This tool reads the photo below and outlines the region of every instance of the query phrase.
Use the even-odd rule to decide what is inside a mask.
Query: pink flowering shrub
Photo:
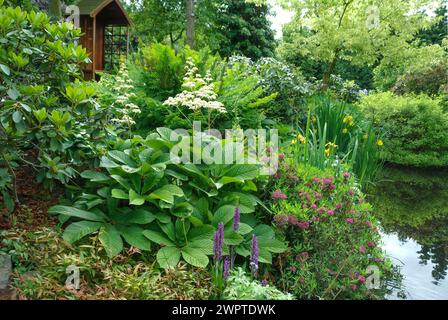
[[[302,165],[295,167],[286,160],[281,162],[277,178],[270,181],[270,197],[264,200],[270,203],[274,215],[273,222],[289,243],[289,251],[279,255],[275,262],[277,285],[299,298],[312,299],[316,298],[331,299],[363,299],[381,296],[382,290],[368,290],[366,286],[367,270],[368,265],[376,265],[380,270],[382,276],[391,271],[389,261],[385,259],[379,244],[380,240],[377,227],[377,222],[371,213],[371,205],[364,200],[363,196],[355,186],[353,176],[348,173],[342,173],[338,176],[334,176],[332,171],[325,171],[312,167]]]

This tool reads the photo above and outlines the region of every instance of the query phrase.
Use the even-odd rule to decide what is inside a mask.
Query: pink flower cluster
[[[281,190],[278,190],[274,191],[274,192],[272,196],[274,200],[283,200],[287,199],[287,197]]]

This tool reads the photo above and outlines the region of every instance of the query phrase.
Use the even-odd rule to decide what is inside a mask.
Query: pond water
[[[448,299],[448,170],[422,169],[395,167],[386,167],[381,174],[380,179],[372,193],[369,200],[373,204],[375,214],[381,222],[384,248],[394,265],[398,266],[403,277],[401,288],[394,288],[390,294],[385,297],[389,299]]]

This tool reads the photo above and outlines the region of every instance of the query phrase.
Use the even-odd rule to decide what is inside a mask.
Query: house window
[[[124,26],[110,25],[105,26],[104,51],[104,71],[112,71],[116,67],[118,67],[121,57],[127,55],[128,47],[128,27]]]

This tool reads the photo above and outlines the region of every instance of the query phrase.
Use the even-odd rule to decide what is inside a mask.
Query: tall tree
[[[411,43],[418,31],[425,27],[429,27],[434,21],[429,17],[421,14],[418,10],[428,4],[432,0],[417,0],[413,1],[403,0],[303,0],[282,0],[297,12],[291,24],[296,31],[292,36],[289,42],[284,42],[279,51],[295,50],[306,56],[311,56],[318,61],[324,62],[326,66],[323,76],[323,90],[327,88],[331,74],[335,71],[336,64],[340,60],[345,60],[356,66],[373,65],[388,56],[399,56],[409,48],[412,47]]]
[[[240,0],[222,0],[217,12],[215,24],[217,29],[216,33],[220,34],[221,41],[219,51],[221,55],[228,56],[234,53],[242,54],[251,58],[256,59],[263,57],[273,56],[276,44],[274,36],[274,32],[271,28],[271,24],[268,18],[271,9],[266,5],[258,5]]]
[[[195,35],[195,27],[196,21],[195,12],[196,14],[195,5],[195,0],[186,0],[186,44],[190,46],[190,48],[194,49]]]
[[[421,45],[428,45],[435,44],[442,45],[442,41],[447,38],[448,34],[448,19],[447,12],[448,14],[447,5],[448,4],[441,2],[435,11],[437,21],[434,25],[427,29],[422,30],[418,33],[417,38],[420,39]]]

